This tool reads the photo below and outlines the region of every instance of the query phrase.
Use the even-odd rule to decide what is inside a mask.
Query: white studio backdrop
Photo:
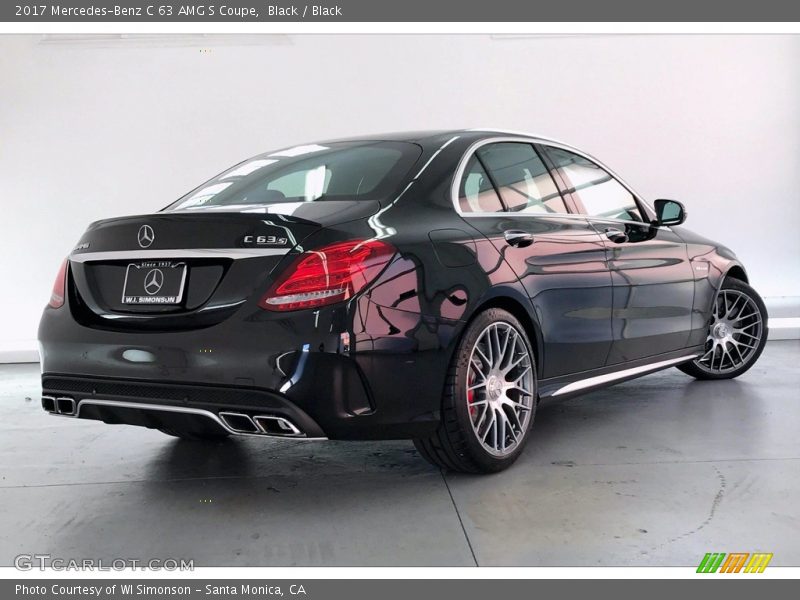
[[[675,198],[687,204],[689,228],[733,247],[748,268],[752,284],[774,304],[800,299],[800,36],[732,35],[395,35],[278,35],[4,36],[0,36],[0,198],[3,220],[0,271],[0,359],[35,349],[36,325],[60,263],[89,222],[105,217],[153,212],[231,164],[262,151],[325,138],[387,131],[486,126],[532,132],[564,140],[600,157],[648,199]]]

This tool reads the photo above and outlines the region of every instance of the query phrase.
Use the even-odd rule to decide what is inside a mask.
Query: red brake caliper
[[[467,396],[469,414],[473,418],[477,413],[477,409],[473,404],[474,400],[475,390],[474,389],[468,389]],[[474,372],[470,368],[467,380],[467,384],[469,388],[473,385],[475,378]]]

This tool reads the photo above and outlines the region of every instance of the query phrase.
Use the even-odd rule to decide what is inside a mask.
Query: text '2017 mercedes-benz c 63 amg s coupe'
[[[53,414],[154,428],[181,438],[214,440],[230,435],[312,439],[413,439],[422,456],[440,467],[465,472],[493,472],[507,467],[519,456],[529,436],[539,402],[552,398],[564,398],[673,366],[701,380],[740,376],[756,362],[767,340],[767,311],[733,251],[681,227],[687,213],[676,200],[656,200],[651,207],[607,167],[573,147],[535,136],[480,130],[381,135],[303,145],[260,155],[236,165],[155,214],[108,219],[91,224],[61,267],[40,326],[44,410]]]

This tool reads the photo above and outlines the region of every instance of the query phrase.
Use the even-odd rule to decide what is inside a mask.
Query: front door
[[[546,151],[556,170],[556,176],[576,205],[604,240],[608,262],[613,282],[613,304],[612,321],[614,341],[608,359],[610,365],[653,356],[686,347],[691,327],[691,315],[694,293],[694,278],[685,245],[678,235],[668,228],[651,225],[649,217],[632,192],[604,169],[587,158],[564,149],[548,147]]]

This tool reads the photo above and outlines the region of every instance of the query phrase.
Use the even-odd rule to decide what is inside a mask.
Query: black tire
[[[158,428],[162,433],[185,440],[192,441],[196,441],[217,442],[225,439],[231,435],[227,432],[222,431],[216,432],[202,432],[182,430],[173,428]]]
[[[768,338],[767,317],[767,310],[762,299],[756,291],[746,283],[734,278],[726,278],[721,287],[718,296],[714,299],[715,305],[719,296],[726,290],[730,290],[746,296],[751,300],[760,316],[761,327],[758,341],[751,342],[756,346],[745,356],[743,363],[736,367],[732,366],[723,372],[714,370],[701,363],[701,359],[678,365],[678,369],[691,376],[701,380],[715,380],[730,379],[740,376],[752,367],[758,359],[763,351]],[[708,353],[712,343],[709,339],[705,348]],[[713,318],[709,325],[710,329],[714,326]]]
[[[521,454],[527,441],[534,418],[537,403],[536,368],[532,347],[522,324],[510,313],[502,309],[492,308],[478,314],[464,331],[448,370],[442,401],[441,422],[435,434],[427,438],[414,440],[415,447],[424,458],[436,466],[453,471],[468,473],[492,473],[508,468]],[[473,350],[484,332],[495,323],[511,325],[519,337],[514,340],[521,340],[528,354],[531,378],[530,393],[517,398],[530,398],[529,418],[520,431],[515,431],[513,450],[506,455],[496,456],[483,446],[474,427],[470,411],[476,408],[468,406],[467,380],[470,375],[469,365]],[[505,435],[507,425],[502,430]],[[519,374],[513,370],[508,373]],[[516,424],[523,425],[518,419]]]

